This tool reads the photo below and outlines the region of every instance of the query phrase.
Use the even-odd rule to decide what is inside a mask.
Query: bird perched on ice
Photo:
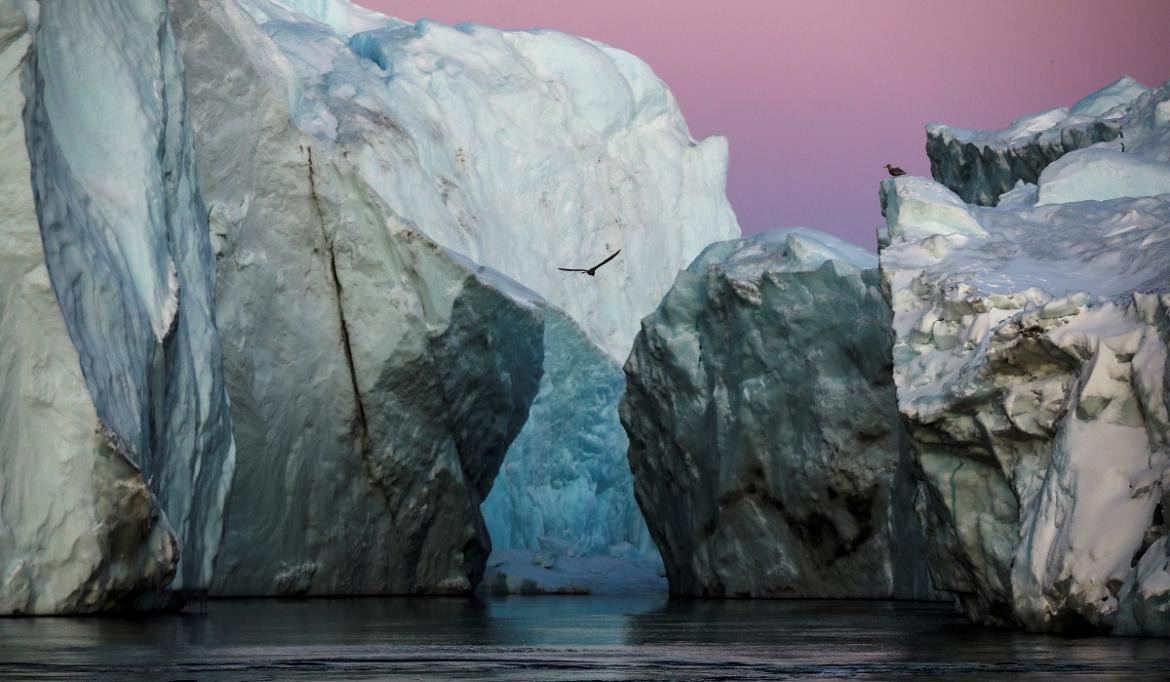
[[[905,171],[899,167],[893,166],[890,164],[886,164],[885,167],[891,176],[894,177],[905,175]]]
[[[621,251],[621,249],[619,249],[604,260],[590,268],[586,269],[574,268],[562,268],[558,267],[558,270],[569,272],[578,272],[586,274],[593,277],[598,269],[616,257]]]

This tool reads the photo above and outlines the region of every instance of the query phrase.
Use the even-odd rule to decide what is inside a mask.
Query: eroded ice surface
[[[234,449],[212,308],[213,267],[204,209],[196,187],[182,76],[166,6],[161,0],[43,4],[0,1],[0,129],[6,152],[2,163],[4,256],[0,284],[3,293],[5,384],[0,394],[4,456],[0,462],[0,611],[29,613],[92,612],[168,601],[208,587],[221,536],[223,507],[234,466]]]
[[[925,477],[922,513],[928,518],[933,570],[938,586],[957,592],[969,616],[983,622],[1018,623],[1035,630],[1092,630],[1120,633],[1166,634],[1170,614],[1165,549],[1170,423],[1167,419],[1167,346],[1170,336],[1170,201],[1165,195],[1009,208],[968,207],[962,215],[941,186],[920,178],[904,177],[883,182],[889,239],[881,251],[882,271],[894,311],[894,374],[900,410],[910,427],[918,463]],[[939,211],[899,212],[901,204],[938,204]],[[949,222],[922,217],[948,215]]]

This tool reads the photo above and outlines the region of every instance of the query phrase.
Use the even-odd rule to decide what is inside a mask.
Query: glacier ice
[[[572,419],[560,418],[571,401],[553,390],[573,368],[552,366],[562,356],[554,344],[545,360],[546,383],[501,480],[501,501],[488,503],[493,532],[507,547],[535,549],[539,533],[556,533],[598,551],[627,542],[649,548],[637,521],[616,411],[620,369],[642,317],[653,309],[677,273],[710,241],[739,235],[724,191],[728,148],[721,137],[694,142],[671,93],[643,62],[618,49],[553,31],[503,31],[481,26],[448,27],[428,20],[413,25],[391,20],[376,30],[359,30],[342,0],[240,0],[240,4],[269,37],[278,61],[290,75],[280,87],[298,129],[337,147],[389,210],[439,244],[518,281],[567,314],[597,351],[581,348],[564,358],[590,357],[595,386],[576,383],[580,395],[610,396],[573,405]],[[574,500],[570,506],[547,494],[518,495],[517,484],[550,492],[550,470],[536,456],[554,418],[561,441],[552,459],[564,463],[554,483]],[[619,248],[623,253],[593,278],[557,271],[556,266],[592,265]],[[594,509],[605,519],[572,518]],[[601,370],[603,355],[615,366]]]
[[[1004,129],[993,131],[974,131],[938,124],[927,125],[927,149],[933,178],[955,192],[966,202],[984,205],[995,205],[997,198],[1014,187],[1019,180],[1035,185],[1046,166],[1069,152],[1103,142],[1119,148],[1128,143],[1131,152],[1142,135],[1133,113],[1148,107],[1151,101],[1167,99],[1167,92],[1152,92],[1129,76],[1123,78],[1082,99],[1071,107],[1063,107],[1020,118]]]
[[[890,368],[890,330],[874,254],[816,231],[792,228],[711,245],[681,274],[656,311],[646,318],[625,368],[628,383],[620,414],[629,436],[636,495],[664,561],[672,594],[710,597],[929,598],[935,596],[927,578],[922,530],[915,518],[912,467],[899,425]]]
[[[933,576],[938,587],[956,592],[966,612],[979,622],[1022,625],[1033,630],[1089,630],[1130,634],[1167,634],[1170,583],[1167,579],[1165,510],[1170,501],[1170,422],[1166,416],[1170,381],[1170,196],[1157,196],[994,208],[968,206],[965,217],[956,212],[957,196],[930,180],[906,176],[882,182],[888,224],[881,251],[882,274],[893,310],[894,372],[899,408],[909,427],[923,486],[920,510],[927,522]],[[951,222],[923,219],[931,210],[899,211],[899,206],[935,203]],[[1086,162],[1101,156],[1077,151]]]
[[[143,599],[143,587],[245,594],[468,591],[478,579],[490,544],[479,508],[513,437],[525,427],[501,490],[541,490],[539,495],[504,495],[487,510],[508,545],[568,542],[574,551],[629,557],[653,551],[635,506],[616,411],[623,358],[642,315],[652,309],[675,273],[709,241],[739,232],[725,197],[726,142],[692,140],[671,94],[644,63],[618,49],[557,33],[403,23],[337,0],[104,1],[76,6],[3,0],[5,137],[29,152],[5,160],[5,231],[22,244],[9,248],[5,316],[17,329],[45,329],[59,384],[37,383],[48,360],[8,330],[4,437],[30,448],[42,441],[64,461],[108,463],[75,478],[77,509],[29,505],[27,515],[99,517],[121,545],[79,527],[76,556],[33,564],[22,554],[39,532],[9,492],[0,508],[13,532],[3,539],[4,610],[100,610]],[[61,484],[20,458],[4,462],[15,490]],[[619,248],[623,253],[596,279],[560,273],[555,266],[587,264]],[[45,401],[31,406],[13,400],[27,385]],[[565,447],[547,453],[540,443],[554,429]],[[534,419],[524,420],[546,372]],[[44,423],[60,424],[51,446]],[[75,572],[59,579],[53,561]],[[573,491],[572,505],[553,491]],[[110,486],[127,494],[111,502]]]
[[[165,3],[160,0],[99,1],[71,4],[0,1],[0,132],[7,152],[0,166],[0,228],[4,245],[0,278],[4,385],[0,391],[0,613],[77,613],[173,603],[208,586],[222,531],[222,511],[234,465],[234,450],[212,308],[213,262],[192,163],[192,132],[185,110],[182,77]]]
[[[551,307],[546,310],[544,333],[544,372],[538,394],[530,410],[528,421],[510,448],[483,511],[495,549],[540,549],[542,538],[556,538],[585,555],[647,555],[655,552],[642,516],[633,497],[633,480],[626,458],[628,442],[617,415],[617,406],[626,385],[620,367],[601,351],[567,315]]]
[[[295,75],[288,92],[298,127],[345,149],[361,175],[394,212],[440,244],[520,282],[566,312],[617,362],[624,361],[642,316],[652,310],[681,269],[711,240],[737,237],[740,232],[724,193],[727,158],[726,140],[716,137],[694,142],[671,93],[644,62],[622,50],[553,31],[506,31],[468,24],[452,27],[429,21],[359,32],[341,31],[287,13],[268,0],[239,0],[263,26]],[[606,266],[605,276],[590,279],[557,271],[555,266],[591,265],[620,247],[623,255]],[[346,0],[332,0],[309,15],[324,20],[341,12]],[[302,8],[325,0],[290,0],[284,4]]]
[[[1084,201],[1170,194],[1170,164],[1115,150],[1091,147],[1069,153],[1047,166],[1041,174],[1038,185],[1036,205]]]
[[[344,144],[299,119],[301,73],[262,24],[236,2],[200,0],[172,3],[196,129],[196,159],[216,247],[218,320],[225,347],[225,371],[240,452],[236,481],[228,504],[224,544],[217,563],[214,592],[226,595],[467,593],[479,582],[490,546],[479,509],[509,444],[521,428],[540,381],[544,304],[536,294],[439,246],[378,197]],[[348,53],[334,34],[301,19],[269,31],[295,34],[298,49],[320,49],[342,61]]]

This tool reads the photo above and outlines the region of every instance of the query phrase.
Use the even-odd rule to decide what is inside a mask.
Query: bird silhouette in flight
[[[904,170],[898,167],[894,166],[890,164],[886,164],[885,167],[889,173],[891,177],[896,177],[901,176],[906,174]]]
[[[621,249],[619,249],[604,260],[590,268],[586,269],[576,268],[563,268],[559,267],[556,269],[567,272],[578,272],[586,274],[593,277],[598,269],[616,257],[621,251]]]

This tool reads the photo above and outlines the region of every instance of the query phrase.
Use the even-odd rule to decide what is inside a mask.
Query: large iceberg
[[[99,0],[83,3],[0,2],[0,179],[0,359],[0,613],[77,613],[176,603],[187,593],[207,589],[222,533],[223,508],[234,465],[234,448],[213,314],[214,269],[204,209],[197,191],[181,69],[163,0]]]
[[[633,500],[623,434],[616,413],[623,362],[642,317],[653,309],[677,273],[710,241],[738,236],[738,227],[724,193],[728,149],[722,137],[693,141],[672,94],[642,61],[619,49],[552,31],[502,31],[472,24],[453,27],[426,21],[414,25],[357,11],[342,0],[239,0],[290,77],[284,85],[292,118],[299,130],[337,148],[361,179],[393,213],[437,243],[522,283],[568,316],[550,318],[543,384],[527,423],[506,460],[498,500],[490,499],[486,512],[500,547],[537,551],[541,534],[575,544],[583,551],[606,554],[619,545],[651,549]],[[591,265],[620,249],[622,253],[593,277],[556,269]],[[578,361],[589,365],[581,373],[570,363]],[[557,442],[545,441],[556,430]]]
[[[1170,501],[1170,424],[1166,411],[1170,388],[1170,195],[997,208],[965,207],[959,197],[930,180],[908,176],[884,181],[882,191],[888,224],[881,251],[882,272],[894,312],[894,374],[900,411],[908,424],[923,482],[921,513],[927,519],[933,574],[938,587],[956,592],[966,612],[975,620],[1052,631],[1085,630],[1131,634],[1170,634],[1170,569],[1165,512]]]
[[[646,318],[625,368],[628,384],[620,415],[628,432],[637,499],[664,560],[672,594],[709,597],[933,598],[924,560],[925,539],[914,512],[914,485],[911,460],[899,425],[890,368],[891,329],[873,254],[816,231],[793,228],[711,245],[681,274],[656,311]]]
[[[670,93],[645,64],[618,49],[553,32],[409,24],[336,0],[108,0],[74,5],[3,0],[0,45],[4,66],[1,133],[14,151],[3,160],[4,300],[3,482],[0,486],[0,603],[5,611],[96,611],[132,604],[163,604],[188,591],[246,594],[467,592],[481,577],[490,542],[480,509],[511,443],[524,430],[489,513],[504,544],[534,551],[548,543],[616,559],[653,551],[635,505],[616,406],[622,382],[619,366],[637,327],[681,267],[710,240],[739,232],[723,192],[727,158],[723,139],[692,140]],[[588,265],[621,250],[596,278],[561,272],[555,266]],[[50,451],[61,466],[38,466],[31,452]],[[30,502],[27,490],[65,491],[64,495]]]
[[[210,215],[218,269],[218,317],[225,348],[225,369],[240,452],[215,579],[215,593],[233,595],[304,594],[467,593],[479,582],[491,546],[479,510],[512,439],[523,425],[541,375],[543,304],[534,293],[441,247],[386,204],[360,171],[360,160],[345,145],[351,137],[322,131],[308,116],[303,66],[284,49],[319,53],[342,68],[368,70],[329,29],[261,2],[199,0],[173,3],[178,41],[185,62],[202,190]],[[396,123],[373,109],[361,125],[394,131]],[[265,7],[284,19],[274,25],[255,19]]]
[[[927,126],[927,150],[934,179],[956,192],[963,201],[983,205],[996,205],[998,198],[1021,182],[1036,184],[1046,167],[1069,152],[1095,145],[1152,156],[1164,161],[1170,147],[1154,137],[1165,137],[1165,131],[1155,131],[1151,125],[1155,108],[1163,116],[1169,114],[1170,89],[1165,87],[1152,91],[1130,77],[1123,78],[1082,99],[1070,107],[1062,107],[1020,118],[1004,129],[993,131],[975,131],[937,124]]]

